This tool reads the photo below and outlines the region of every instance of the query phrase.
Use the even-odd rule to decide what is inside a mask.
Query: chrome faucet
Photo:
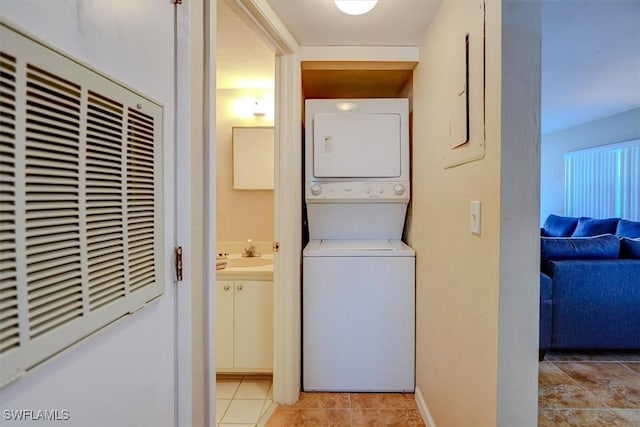
[[[252,239],[248,239],[247,242],[247,246],[245,246],[244,251],[242,254],[243,257],[257,257],[261,256],[261,254],[257,252],[254,245],[252,241]]]

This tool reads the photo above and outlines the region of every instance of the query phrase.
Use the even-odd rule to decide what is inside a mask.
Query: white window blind
[[[5,385],[48,358],[112,322],[140,308],[163,293],[161,215],[163,109],[161,105],[63,54],[2,23],[0,53],[0,384]]]
[[[565,173],[565,214],[569,216],[585,216],[598,218],[619,217],[631,220],[640,220],[640,140],[632,140],[627,142],[571,152],[564,155]]]

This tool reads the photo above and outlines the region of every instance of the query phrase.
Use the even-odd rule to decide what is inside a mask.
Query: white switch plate
[[[470,230],[472,234],[481,235],[481,201],[470,201]]]

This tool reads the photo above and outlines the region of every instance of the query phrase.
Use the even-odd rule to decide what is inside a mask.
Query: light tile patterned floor
[[[216,382],[216,421],[218,427],[255,427],[260,419],[267,411],[272,403],[272,380],[270,376],[234,376],[218,375]]]
[[[570,353],[549,353],[539,365],[539,427],[546,427],[582,427],[597,426],[636,427],[640,426],[640,352],[592,352]]]

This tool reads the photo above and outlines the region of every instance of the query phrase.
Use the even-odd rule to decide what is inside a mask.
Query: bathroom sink
[[[255,257],[245,257],[241,258],[227,258],[227,268],[239,268],[256,267],[265,266],[273,264],[273,259],[269,258]]]

